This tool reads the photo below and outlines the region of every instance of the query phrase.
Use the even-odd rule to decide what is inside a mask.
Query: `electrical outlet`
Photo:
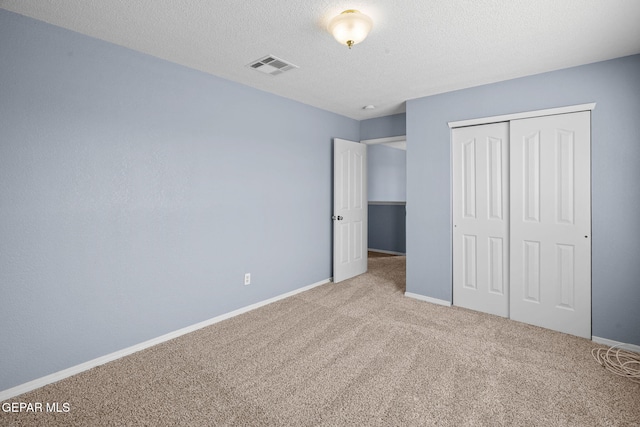
[[[250,273],[246,273],[244,277],[244,285],[249,285],[251,282],[251,275]]]

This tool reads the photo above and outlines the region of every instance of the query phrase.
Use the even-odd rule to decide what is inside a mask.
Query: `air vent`
[[[297,66],[272,55],[268,55],[258,60],[254,61],[247,65],[247,66],[269,75],[274,76],[278,75],[295,68],[299,68]]]

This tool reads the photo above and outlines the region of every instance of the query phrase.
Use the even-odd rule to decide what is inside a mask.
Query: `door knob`
[[[332,219],[335,220],[343,220],[343,217],[341,216],[334,216],[336,215],[332,216]]]

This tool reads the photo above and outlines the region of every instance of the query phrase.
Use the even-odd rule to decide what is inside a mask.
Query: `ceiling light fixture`
[[[350,9],[344,11],[339,15],[335,16],[330,22],[328,26],[329,31],[340,44],[346,44],[350,50],[352,46],[361,42],[366,38],[372,27],[373,23],[370,17],[361,13],[357,10]]]

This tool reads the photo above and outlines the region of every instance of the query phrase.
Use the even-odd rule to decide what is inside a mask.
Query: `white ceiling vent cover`
[[[274,76],[278,75],[295,68],[299,67],[272,55],[268,55],[260,59],[253,61],[249,64],[247,66],[264,73],[269,75]]]

